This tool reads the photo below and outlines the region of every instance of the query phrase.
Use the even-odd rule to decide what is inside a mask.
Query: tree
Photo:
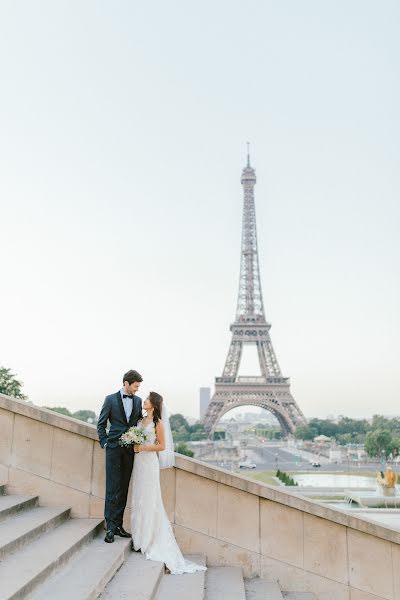
[[[390,455],[391,453],[393,457],[399,456],[400,454],[400,438],[398,437],[393,437],[391,441],[390,448]]]
[[[203,440],[208,438],[207,434],[204,428],[204,425],[200,423],[197,423],[191,426],[190,427],[190,440],[193,441],[198,441]]]
[[[337,424],[329,419],[311,419],[307,426],[298,427],[294,435],[298,439],[310,440],[319,435],[324,435],[331,438],[335,438],[339,444],[354,443],[363,443],[366,434],[371,428],[366,419],[354,419],[342,416],[340,420]],[[388,421],[383,418],[385,423]],[[384,428],[389,430],[389,427]]]
[[[344,434],[339,434],[335,437],[339,445],[346,446],[347,444],[354,443],[363,443],[358,441],[357,437],[356,440],[352,434],[353,433],[342,433]]]
[[[315,435],[324,435],[328,437],[334,437],[338,432],[338,425],[333,422],[329,420],[313,419],[309,421],[309,426],[316,429],[318,433]]]
[[[338,423],[339,434],[353,434],[351,435],[360,434],[364,434],[369,431],[370,427],[366,419],[354,419],[347,417],[342,417]]]
[[[186,430],[184,426],[180,426],[178,430],[172,430],[173,439],[175,443],[178,442],[182,442],[189,441],[190,439],[190,433]]]
[[[295,438],[298,439],[308,440],[312,440],[318,435],[318,431],[316,428],[309,426],[300,426],[296,428],[295,434]]]
[[[93,423],[97,423],[97,416],[95,412],[90,410],[78,410],[72,414],[73,418],[81,420],[86,422]]]
[[[175,452],[191,457],[195,456],[194,455],[194,452],[188,448],[187,444],[183,442],[179,442],[175,447]]]
[[[189,427],[190,433],[201,432],[205,431],[204,430],[204,426],[202,423],[198,422],[190,426]]]
[[[97,416],[93,411],[84,409],[71,413],[69,409],[65,407],[61,407],[55,406],[57,407],[44,406],[43,408],[53,411],[66,416],[72,417],[79,420],[86,422],[95,423],[97,422]]]
[[[369,456],[380,456],[384,455],[386,458],[390,454],[393,448],[392,441],[392,436],[389,430],[376,429],[378,430],[368,432],[366,436],[365,443],[365,450]]]
[[[381,415],[374,415],[372,421],[371,428],[372,430],[381,429],[400,433],[400,420],[397,418],[390,419]]]
[[[27,400],[27,396],[22,393],[21,389],[23,385],[22,382],[18,381],[15,376],[10,369],[4,367],[0,367],[0,393],[2,393],[15,398],[23,400]]]
[[[174,414],[170,416],[170,422],[171,430],[174,431],[179,431],[181,427],[185,427],[183,428],[188,432],[190,431],[190,427],[187,421],[182,414]]]
[[[204,431],[199,430],[192,433],[190,435],[190,441],[199,441],[207,439],[207,433]]]

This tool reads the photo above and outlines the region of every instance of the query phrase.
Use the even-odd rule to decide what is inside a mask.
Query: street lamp
[[[383,448],[381,451],[381,465],[383,471],[385,460],[385,451]]]

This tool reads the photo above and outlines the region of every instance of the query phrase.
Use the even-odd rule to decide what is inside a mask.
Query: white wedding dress
[[[197,571],[206,570],[206,567],[190,562],[183,557],[176,540],[162,501],[160,482],[160,471],[157,453],[145,451],[135,454],[132,482],[132,513],[131,522],[132,539],[135,551],[140,549],[147,559],[163,562],[172,574],[193,573]],[[150,422],[144,429],[147,434],[146,446],[155,444],[156,438],[154,422]],[[139,421],[138,426],[142,426]]]

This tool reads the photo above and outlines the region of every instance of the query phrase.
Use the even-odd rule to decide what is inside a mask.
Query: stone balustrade
[[[245,576],[278,579],[283,590],[311,591],[321,600],[400,600],[400,532],[364,518],[333,509],[306,498],[301,498],[281,488],[275,488],[177,454],[175,468],[160,472],[165,506],[181,548],[185,552],[206,554],[210,565],[232,565],[242,567]],[[95,427],[65,416],[5,396],[0,394],[0,484],[8,484],[8,493],[38,494],[42,505],[70,505],[74,517],[101,517],[103,513],[105,478],[104,451],[100,448]],[[129,527],[130,510],[126,510],[126,523]]]

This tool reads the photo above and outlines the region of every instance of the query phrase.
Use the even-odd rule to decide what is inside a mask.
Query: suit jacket
[[[132,402],[132,413],[128,422],[126,416],[120,392],[106,396],[100,414],[97,425],[98,434],[101,447],[104,448],[104,444],[107,443],[107,447],[114,448],[119,445],[119,439],[131,426],[136,426],[138,421],[142,416],[142,403],[141,398],[135,395]],[[109,420],[110,428],[107,435],[106,427]]]

